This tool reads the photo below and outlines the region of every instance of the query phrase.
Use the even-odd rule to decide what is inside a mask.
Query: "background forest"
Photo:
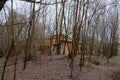
[[[14,76],[13,78],[14,80],[18,80],[18,78],[16,78],[17,74],[17,66],[19,61],[19,57],[21,57],[23,64],[21,64],[22,66],[23,72],[27,67],[27,63],[38,58],[41,59],[38,61],[43,62],[44,62],[44,60],[42,61],[42,56],[45,57],[45,56],[50,58],[50,61],[54,60],[55,55],[56,57],[61,56],[62,43],[64,39],[64,43],[65,41],[62,57],[63,58],[67,56],[68,61],[70,62],[67,62],[69,69],[70,73],[69,71],[70,78],[74,78],[74,64],[77,62],[81,72],[85,65],[87,60],[87,64],[90,68],[90,63],[92,63],[96,65],[101,65],[101,59],[105,59],[105,63],[109,64],[110,63],[110,59],[114,57],[119,55],[119,49],[120,43],[119,35],[120,37],[119,15],[120,1],[118,0],[11,0],[5,1],[7,0],[1,0],[0,3],[0,55],[1,59],[5,59],[2,62],[2,67],[0,72],[1,80],[6,80],[5,73],[7,67],[9,62],[9,60],[12,56],[14,63],[11,65],[14,66],[13,71]],[[49,39],[50,43],[49,47],[44,46],[47,44],[45,40]],[[68,46],[68,52],[70,53],[66,54],[65,53],[65,46]],[[55,36],[55,45],[51,44],[54,42],[51,37],[51,36]],[[53,49],[54,51],[53,46],[56,46],[56,54],[53,54]],[[42,51],[42,53],[38,55],[38,49]],[[61,40],[61,36],[65,36],[63,40]],[[71,49],[70,46],[67,44],[71,43]],[[78,55],[78,50],[80,50],[80,52]],[[40,80],[41,79],[34,79],[36,80]],[[80,45],[82,47],[79,47],[79,43]],[[75,59],[78,58],[78,61]],[[46,80],[47,79],[43,79],[41,80]],[[47,80],[51,80],[53,79],[49,79]],[[74,79],[77,80],[79,79]]]

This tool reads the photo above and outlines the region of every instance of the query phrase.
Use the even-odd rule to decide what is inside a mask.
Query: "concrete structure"
[[[47,54],[48,55],[50,51],[50,49],[52,54],[57,54],[57,48],[58,44],[56,38],[59,38],[59,36],[53,35],[55,36],[50,36],[46,39],[43,41],[38,41],[36,44],[36,54]],[[60,38],[61,47],[60,50],[60,54],[69,54],[71,52],[72,44],[72,39],[69,38],[68,37],[66,41],[66,37],[63,35],[61,35]],[[81,53],[81,49],[82,45],[83,44],[79,43],[78,46],[77,54],[80,54]],[[85,48],[88,49],[89,52],[89,46],[88,46]]]

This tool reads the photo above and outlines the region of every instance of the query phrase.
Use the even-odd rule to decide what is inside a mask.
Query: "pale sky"
[[[30,3],[24,1],[14,0],[14,10],[18,11],[20,14],[25,14],[26,16],[30,16],[28,15],[30,13],[30,10],[29,7],[30,7]],[[2,11],[0,12],[0,24],[2,21],[4,22],[4,20],[7,20],[5,19],[6,17],[5,14],[8,14],[9,11],[11,6],[11,1],[10,0],[7,1],[7,3],[5,4],[4,9],[2,9]],[[54,19],[54,16],[55,16],[55,10],[54,9],[56,8],[54,6],[51,6],[51,10],[49,16],[52,17],[53,16]],[[106,0],[108,2],[109,5],[111,3],[111,0]],[[119,33],[120,33],[120,26],[119,26]],[[36,9],[37,9],[37,6],[36,6]],[[4,12],[4,9],[5,9],[5,12]],[[119,21],[120,21],[120,18],[119,18]],[[49,0],[49,1],[51,1]],[[7,12],[5,13],[5,12]],[[119,23],[120,24],[120,22]],[[104,0],[103,0],[104,1]],[[119,1],[120,2],[120,1]],[[120,10],[119,11],[120,11]],[[120,14],[120,13],[119,13]],[[54,16],[53,15],[54,15]]]

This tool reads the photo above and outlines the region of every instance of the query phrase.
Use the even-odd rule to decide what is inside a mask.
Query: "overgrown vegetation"
[[[54,50],[56,50],[56,55],[60,55],[62,47],[62,42],[61,35],[62,37],[64,33],[64,40],[65,42],[63,50],[63,54],[67,54],[65,53],[66,45],[68,48],[68,57],[70,60],[70,69],[71,67],[70,77],[73,78],[74,62],[76,55],[80,55],[79,60],[80,71],[84,67],[84,63],[87,55],[90,64],[91,63],[95,63],[93,64],[100,65],[98,58],[101,56],[105,57],[108,64],[110,58],[117,55],[118,51],[119,35],[118,33],[119,29],[119,0],[111,0],[111,2],[109,2],[105,0],[48,0],[50,1],[44,0],[39,0],[41,1],[33,0],[23,0],[23,1],[28,4],[24,4],[22,9],[21,9],[23,13],[20,13],[20,10],[16,8],[14,11],[13,7],[16,6],[15,1],[11,0],[11,6],[9,9],[5,7],[3,9],[3,6],[6,1],[7,0],[1,0],[0,3],[0,53],[0,57],[2,57],[6,56],[6,57],[2,74],[1,80],[4,80],[4,76],[7,62],[10,56],[11,55],[15,57],[14,78],[14,80],[15,80],[17,74],[16,73],[16,67],[18,53],[23,55],[24,52],[24,61],[23,70],[25,70],[27,65],[27,61],[32,60],[32,58],[36,56],[36,50],[42,51],[42,55],[46,53],[45,50],[50,51],[46,54],[49,54],[50,58],[51,61],[52,59],[53,51]],[[51,44],[47,47],[46,46],[45,39],[49,39],[50,43]],[[93,62],[92,60],[92,56],[93,57],[96,56],[97,58],[98,59]],[[56,34],[54,42],[52,38],[47,37],[52,36]],[[39,47],[36,45],[40,44]],[[54,47],[55,44],[57,48]],[[71,44],[70,42],[71,39]]]

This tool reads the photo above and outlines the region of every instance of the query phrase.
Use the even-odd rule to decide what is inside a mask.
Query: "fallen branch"
[[[7,66],[8,67],[19,63],[12,63],[5,66]],[[0,66],[0,67],[4,67],[2,66],[4,65]]]

